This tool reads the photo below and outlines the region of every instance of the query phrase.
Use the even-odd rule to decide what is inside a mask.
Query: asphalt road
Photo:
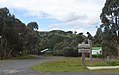
[[[3,60],[5,61],[0,60],[0,75],[119,75],[119,74],[113,73],[101,73],[87,72],[40,72],[34,71],[30,69],[31,66],[36,64],[39,63],[47,61],[54,60],[62,57],[40,57],[42,56],[35,58],[37,59],[32,59],[18,60]]]

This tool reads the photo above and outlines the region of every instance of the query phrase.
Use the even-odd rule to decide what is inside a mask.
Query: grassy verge
[[[119,60],[110,60],[106,61],[102,61],[94,63],[92,66],[119,66]]]
[[[69,58],[65,58],[53,61],[46,62],[33,66],[32,67],[33,70],[41,71],[46,72],[118,72],[119,74],[119,69],[115,69],[105,70],[98,70],[90,71],[89,68],[88,70],[86,66],[81,66],[81,64],[80,66],[81,62],[80,58],[71,58],[67,57]],[[90,60],[86,60],[87,67],[88,66],[97,66],[99,64],[99,65],[102,65],[100,64],[99,63],[100,61],[99,59],[99,61],[95,60],[91,65],[89,61]],[[106,61],[102,61],[101,62],[105,62]],[[96,64],[94,63],[96,63],[98,64]]]
[[[88,70],[85,66],[81,66],[80,63],[82,61],[78,60],[76,59],[78,58],[67,58],[69,59],[66,58],[62,59],[53,61],[45,62],[32,67],[33,70],[38,70],[48,72],[68,72],[73,71],[78,72],[79,70],[82,71]]]

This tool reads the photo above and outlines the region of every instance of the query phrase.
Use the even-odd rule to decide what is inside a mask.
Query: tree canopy
[[[35,44],[36,46],[37,40],[36,42],[37,38],[36,40],[37,35],[36,31],[38,28],[38,26],[36,22],[32,22],[28,24],[28,27],[13,15],[11,15],[11,14],[7,8],[6,7],[4,8],[0,8],[0,57],[1,59],[5,59],[10,57],[13,56],[17,56],[21,54],[23,54],[24,50],[25,52],[29,52],[27,51],[30,50],[30,47],[34,47]],[[32,27],[32,28],[30,27],[31,25]],[[32,44],[34,45],[29,45]]]
[[[103,49],[103,53],[104,57],[109,56],[118,56],[119,58],[119,36],[117,36],[116,31],[119,30],[119,0],[106,0],[106,2],[102,10],[102,12],[100,16],[101,22],[102,20],[102,25],[98,28],[95,38],[98,39],[94,42],[96,43],[96,42],[102,45]]]

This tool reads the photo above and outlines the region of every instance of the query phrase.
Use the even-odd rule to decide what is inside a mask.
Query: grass
[[[102,61],[94,63],[92,66],[119,66],[119,60],[110,60],[106,61]]]
[[[78,72],[80,70],[81,71],[85,71],[86,69],[89,70],[84,66],[81,67],[80,62],[82,61],[78,60],[76,59],[78,58],[67,58],[69,59],[65,58],[63,59],[53,61],[45,62],[38,65],[32,67],[32,69],[37,70],[48,72],[68,72],[72,71],[75,72],[73,71]]]
[[[86,68],[88,67],[84,66],[81,66],[81,64],[80,66],[81,62],[80,58],[76,58],[69,57],[65,58],[53,61],[46,62],[38,64],[39,65],[32,66],[33,71],[34,70],[46,72],[118,72],[119,74],[119,69],[115,69],[105,70],[96,70],[92,71]],[[89,66],[93,66],[102,65],[100,64],[99,63],[100,59],[99,61],[95,60],[97,61],[94,61],[94,63],[90,64],[89,60],[86,60],[86,64]],[[101,61],[103,63],[106,61]],[[93,64],[96,63],[98,64]]]

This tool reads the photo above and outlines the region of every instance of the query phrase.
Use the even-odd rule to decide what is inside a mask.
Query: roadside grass
[[[81,66],[81,61],[79,57],[73,57],[75,58],[71,57],[63,57],[65,58],[54,60],[55,61],[51,61],[40,63],[36,65],[31,67],[34,71],[35,70],[45,72],[115,72],[119,73],[119,69],[111,69],[107,70],[109,69],[99,70],[94,70],[92,71],[87,68],[87,66],[102,66],[103,64],[103,67],[104,65],[105,67],[104,63],[109,61],[98,60],[94,60],[92,64],[91,65],[89,60],[86,60],[86,65],[85,66]],[[113,66],[114,65],[110,65],[112,64],[108,65],[110,64],[107,65],[106,66]],[[113,61],[115,62],[119,62],[119,61]]]
[[[102,61],[94,63],[92,66],[119,66],[119,60],[104,60],[106,61]]]
[[[61,59],[53,61],[45,62],[32,67],[33,70],[38,70],[46,72],[69,72],[73,71],[74,72],[78,72],[79,70],[82,71],[88,70],[85,66],[81,66],[80,63],[81,62],[79,58],[63,58],[65,59]]]

